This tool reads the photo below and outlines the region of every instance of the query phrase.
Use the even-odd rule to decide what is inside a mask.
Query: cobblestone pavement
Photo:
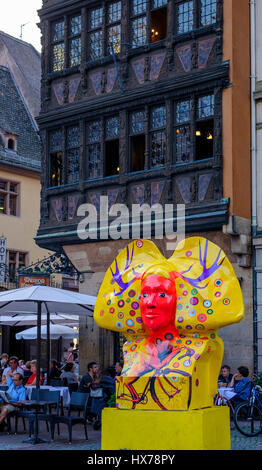
[[[67,426],[60,424],[60,437],[57,433],[57,429],[56,429],[54,442],[50,442],[50,435],[47,431],[45,422],[41,422],[39,436],[49,442],[42,444],[38,444],[34,446],[28,443],[23,443],[23,440],[28,439],[28,434],[24,432],[22,422],[20,419],[19,424],[18,433],[9,435],[5,432],[0,433],[0,450],[101,450],[101,435],[100,431],[95,431],[90,423],[88,426],[88,441],[85,440],[84,430],[82,425],[75,425],[73,428],[73,435],[72,444],[68,444],[68,435]],[[262,434],[255,437],[249,438],[242,435],[236,430],[231,430],[231,450],[262,450]]]

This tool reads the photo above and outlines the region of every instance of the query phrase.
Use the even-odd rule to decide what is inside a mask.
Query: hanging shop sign
[[[5,281],[6,265],[6,239],[5,237],[1,237],[0,240],[0,282],[4,282]]]

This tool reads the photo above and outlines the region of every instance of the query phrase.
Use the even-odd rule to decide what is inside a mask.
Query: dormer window
[[[13,150],[15,150],[15,143],[14,139],[10,138],[8,140],[8,146],[7,144],[8,149]]]

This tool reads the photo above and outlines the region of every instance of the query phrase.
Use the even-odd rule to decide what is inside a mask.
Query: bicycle
[[[174,369],[165,369],[164,371],[160,370],[156,370],[152,377],[149,377],[142,392],[138,394],[133,385],[133,384],[139,380],[139,376],[126,386],[130,394],[122,393],[119,394],[119,385],[117,392],[117,398],[129,402],[134,410],[138,404],[146,405],[148,402],[148,394],[152,398],[154,402],[158,405],[160,409],[165,410],[169,409],[167,405],[181,390],[167,377],[163,374],[173,373],[177,375],[180,375],[189,379],[189,388],[191,392],[192,378],[190,374],[186,372],[180,370]],[[165,387],[159,378],[162,377],[165,384]],[[161,391],[161,400],[160,402],[159,393]]]
[[[240,403],[235,407],[234,414],[234,422],[237,429],[240,433],[248,437],[252,437],[257,435],[262,432],[262,403],[260,400],[260,394],[262,393],[262,389],[259,385],[255,385],[252,381],[251,384],[251,390],[249,400]]]

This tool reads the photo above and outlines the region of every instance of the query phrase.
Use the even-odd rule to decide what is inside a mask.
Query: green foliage
[[[254,381],[255,385],[258,385],[262,387],[262,373],[260,373],[262,372],[258,373],[258,378]]]
[[[116,394],[114,394],[116,393],[112,394],[107,403],[107,406],[113,408],[117,407],[116,406]]]

